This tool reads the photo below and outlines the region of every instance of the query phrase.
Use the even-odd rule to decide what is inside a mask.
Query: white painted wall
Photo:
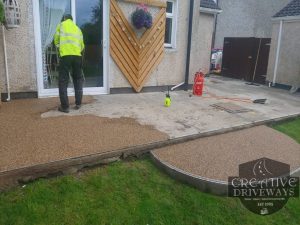
[[[300,86],[300,20],[292,22],[283,22],[282,34],[281,47],[280,46],[279,60],[277,74],[276,83],[280,84],[289,85],[296,85]],[[275,21],[273,25],[272,38],[271,48],[270,52],[268,69],[267,78],[268,81],[273,81],[274,72],[276,55],[277,46],[279,29],[279,21]]]

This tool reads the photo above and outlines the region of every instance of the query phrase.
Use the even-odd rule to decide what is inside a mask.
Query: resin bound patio
[[[290,171],[293,176],[300,176],[300,144],[291,138],[278,131],[266,126],[257,126],[250,128],[214,136],[202,138],[196,140],[183,143],[162,148],[152,151],[151,155],[156,164],[163,169],[173,177],[188,183],[200,189],[200,190],[209,192],[220,195],[226,195],[228,188],[227,184],[229,176],[239,176],[239,165],[248,162],[264,158],[278,161],[290,165]]]
[[[90,155],[113,152],[117,150],[122,151],[122,149],[139,147],[153,143],[165,143],[174,144],[173,140],[188,141],[189,137],[198,138],[202,135],[207,136],[261,124],[275,120],[279,120],[300,115],[300,93],[290,95],[288,91],[271,88],[264,86],[248,86],[244,82],[214,76],[206,79],[205,93],[203,97],[191,96],[190,92],[179,91],[171,93],[172,103],[170,108],[164,107],[165,92],[134,94],[108,95],[90,97],[86,97],[86,104],[78,111],[72,110],[70,114],[62,114],[56,110],[58,103],[58,98],[44,99],[18,100],[2,104],[0,111],[0,120],[1,124],[0,135],[1,139],[0,154],[0,173],[6,171],[68,159],[78,158]],[[234,114],[212,107],[212,105],[220,103],[232,103],[247,109],[247,112]],[[250,99],[254,100],[260,98],[268,99],[267,104],[263,105],[251,103]]]

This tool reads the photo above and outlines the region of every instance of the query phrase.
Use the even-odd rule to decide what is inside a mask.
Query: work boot
[[[74,109],[77,110],[79,110],[81,107],[81,105],[75,105]]]
[[[61,106],[59,106],[58,109],[58,111],[65,113],[69,113],[69,111],[70,113],[69,108],[64,108]]]

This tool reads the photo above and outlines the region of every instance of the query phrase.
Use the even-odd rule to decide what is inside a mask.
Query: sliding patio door
[[[103,94],[107,93],[107,76],[108,54],[108,49],[106,44],[108,39],[108,0],[36,0],[34,5],[36,50],[39,94],[40,97],[54,96],[58,96],[58,82],[60,59],[58,50],[54,44],[53,39],[57,25],[61,22],[61,19],[64,14],[72,14],[74,21],[82,31],[84,39],[85,47],[82,59],[83,67],[82,72],[84,76],[84,94]],[[69,90],[70,95],[74,94],[72,79],[70,75]]]

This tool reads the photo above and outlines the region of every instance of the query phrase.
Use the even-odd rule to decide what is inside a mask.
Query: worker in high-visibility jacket
[[[69,74],[71,74],[74,86],[75,92],[75,109],[79,109],[81,107],[83,91],[83,84],[82,59],[82,53],[84,49],[83,34],[79,27],[74,23],[71,15],[64,15],[61,23],[57,27],[56,32],[54,38],[54,42],[56,46],[59,50],[60,58],[59,77],[58,79],[59,93],[61,104],[58,109],[60,111],[65,113],[69,113],[69,103],[67,90],[69,81]]]

